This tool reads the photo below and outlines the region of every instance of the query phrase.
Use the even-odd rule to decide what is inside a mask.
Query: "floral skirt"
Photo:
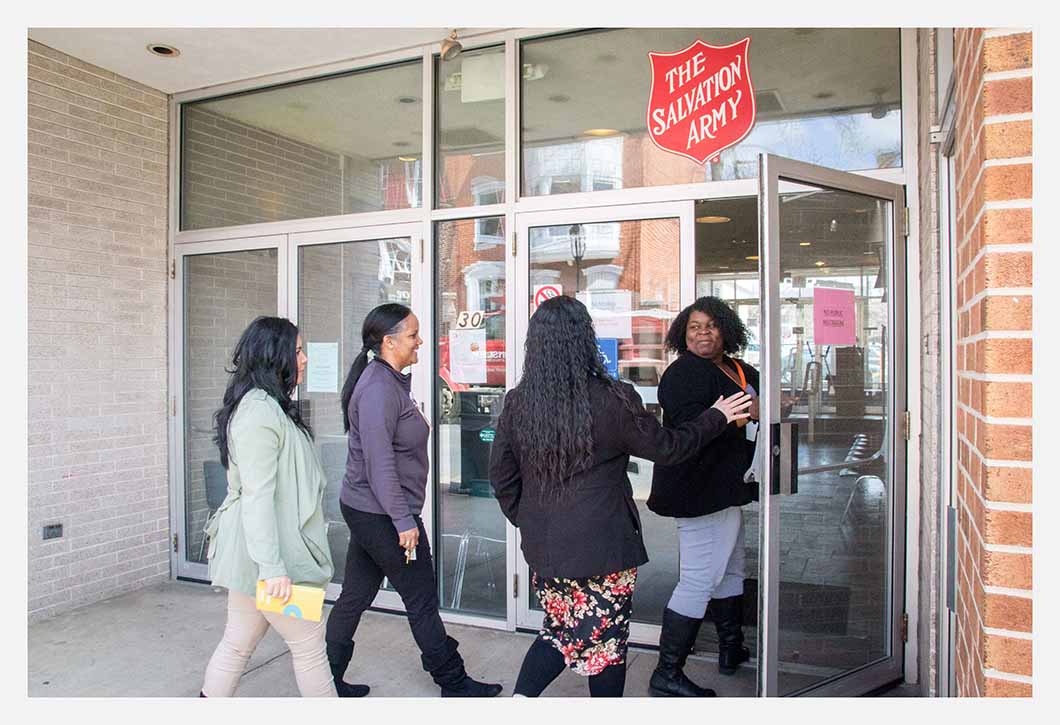
[[[550,642],[563,654],[566,665],[579,675],[590,676],[598,673],[608,666],[625,662],[633,595],[638,570],[634,567],[620,572],[577,579],[533,577],[532,584],[544,612],[544,618],[540,638]]]

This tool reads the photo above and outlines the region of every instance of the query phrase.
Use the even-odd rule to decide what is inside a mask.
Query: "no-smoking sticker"
[[[549,299],[562,295],[562,286],[558,284],[537,285],[534,292],[533,301],[536,308]]]

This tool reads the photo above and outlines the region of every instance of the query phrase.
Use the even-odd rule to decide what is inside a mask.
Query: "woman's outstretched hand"
[[[740,392],[727,397],[720,396],[712,407],[722,412],[726,417],[727,423],[731,423],[736,421],[745,420],[749,417],[749,409],[753,401],[750,395],[745,392]]]

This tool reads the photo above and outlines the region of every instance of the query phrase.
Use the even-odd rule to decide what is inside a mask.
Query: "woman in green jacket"
[[[288,319],[259,316],[243,333],[233,353],[231,376],[215,419],[215,438],[228,479],[228,494],[207,525],[209,572],[213,585],[228,588],[228,613],[225,632],[207,667],[201,696],[224,697],[233,695],[249,658],[271,624],[290,648],[298,688],[302,696],[337,696],[325,651],[323,621],[314,622],[256,610],[255,599],[257,581],[264,580],[267,594],[286,602],[293,583],[325,588],[334,573],[321,501],[327,483],[309,430],[290,394],[303,379],[307,360],[297,328]],[[367,686],[345,684],[354,696],[367,694]]]

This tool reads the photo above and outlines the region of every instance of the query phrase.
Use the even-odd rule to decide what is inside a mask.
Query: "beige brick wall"
[[[1032,561],[1031,330],[1033,303],[1032,280],[1031,86],[1033,77],[1031,33],[1004,30],[960,29],[955,34],[955,76],[957,85],[956,146],[957,357],[958,391],[958,578],[956,664],[958,693],[964,696],[1030,696],[1032,692]]]
[[[28,604],[30,621],[169,577],[169,537],[166,410],[167,158],[167,96],[30,40],[28,58],[28,470]],[[62,522],[63,538],[42,541],[42,525]]]

